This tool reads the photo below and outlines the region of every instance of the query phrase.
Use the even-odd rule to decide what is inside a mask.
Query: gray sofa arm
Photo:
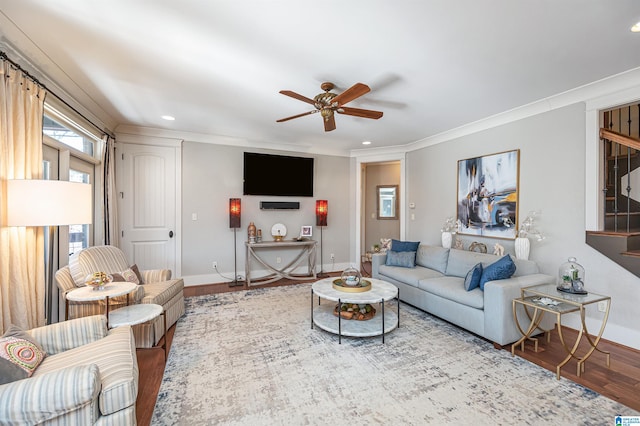
[[[386,253],[376,253],[372,254],[372,278],[376,278],[379,279],[379,269],[380,265],[384,265],[386,262],[386,257],[387,257]]]
[[[108,332],[106,318],[104,315],[94,315],[70,320],[37,328],[27,331],[42,347],[47,354],[52,355],[99,340],[107,336]]]
[[[516,327],[513,315],[513,299],[521,297],[521,288],[535,285],[555,282],[554,277],[543,274],[531,274],[508,279],[486,282],[484,290],[485,337],[490,340],[501,345],[512,343],[522,336]],[[521,326],[526,330],[530,322],[524,310],[518,310],[518,318]],[[549,317],[540,325],[546,330],[553,327],[553,318]]]
[[[6,384],[0,386],[0,424],[27,425],[55,422],[60,417],[66,417],[65,421],[59,421],[66,424],[92,424],[99,415],[98,398],[101,386],[99,368],[94,364],[74,366]]]

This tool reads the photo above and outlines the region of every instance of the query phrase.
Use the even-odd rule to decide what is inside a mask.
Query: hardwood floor
[[[601,340],[599,349],[610,352],[610,368],[606,367],[606,356],[596,350],[586,364],[584,372],[579,378],[576,374],[576,361],[572,360],[561,369],[561,376],[580,384],[634,409],[640,412],[640,351],[612,342]],[[159,347],[149,349],[138,349],[137,356],[140,374],[138,397],[136,407],[138,425],[149,425],[164,371],[165,362],[163,349]],[[532,343],[526,344],[524,353],[517,348],[515,354],[555,373],[556,367],[566,356],[556,333],[552,333],[550,344],[544,338],[540,339],[538,353],[534,352]],[[226,283],[185,287],[184,296],[189,297],[242,290],[244,287],[230,287]],[[574,342],[577,331],[563,327],[566,341]],[[282,280],[265,286],[270,287],[285,285],[296,285],[294,281]],[[171,346],[175,329],[175,324],[167,331],[167,344]],[[504,346],[503,350],[511,351],[511,346]]]

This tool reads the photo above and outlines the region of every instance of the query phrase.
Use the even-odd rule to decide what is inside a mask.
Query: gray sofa
[[[512,278],[487,282],[483,290],[476,288],[470,291],[465,290],[464,281],[467,272],[479,262],[485,267],[497,261],[500,257],[493,255],[421,244],[416,252],[416,266],[412,268],[385,265],[387,254],[381,253],[372,255],[372,277],[392,283],[398,287],[401,300],[487,339],[500,346],[514,342],[521,337],[513,318],[512,300],[520,296],[520,288],[533,285],[554,282],[554,277],[540,273],[536,263],[532,261],[512,258],[517,268]],[[525,312],[519,309],[518,316],[522,328],[527,328],[529,321]],[[543,325],[548,329],[554,323],[547,320]]]

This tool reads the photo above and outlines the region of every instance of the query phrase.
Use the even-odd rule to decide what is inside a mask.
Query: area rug
[[[635,411],[566,379],[557,380],[555,374],[502,350],[497,350],[488,342],[415,308],[401,304],[401,326],[387,335],[384,345],[379,337],[361,338],[343,338],[339,345],[337,336],[310,326],[310,283],[290,286],[260,289],[187,298],[186,313],[178,322],[152,420],[153,425],[225,424],[232,425],[400,424],[412,425],[433,424],[550,424],[593,425],[614,424],[615,415],[639,415]]]

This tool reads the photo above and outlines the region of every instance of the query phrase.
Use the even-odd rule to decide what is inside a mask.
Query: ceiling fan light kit
[[[323,119],[325,131],[331,131],[336,129],[334,112],[363,118],[378,119],[383,116],[383,112],[356,108],[343,107],[345,104],[369,92],[370,88],[366,85],[362,83],[357,83],[339,95],[332,92],[335,84],[328,82],[321,83],[321,89],[325,91],[315,96],[313,100],[297,93],[287,90],[280,91],[280,93],[293,98],[313,105],[317,109],[303,113],[277,120],[277,122],[282,122],[308,115],[319,112]]]

